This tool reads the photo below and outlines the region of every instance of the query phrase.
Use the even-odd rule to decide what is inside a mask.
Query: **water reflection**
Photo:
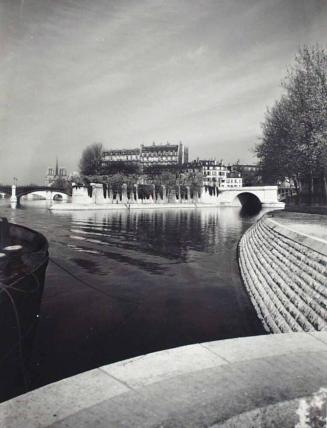
[[[233,208],[208,208],[195,210],[186,209],[164,210],[136,210],[132,211],[120,210],[107,212],[99,211],[88,212],[82,211],[56,214],[68,218],[72,225],[71,232],[71,238],[79,241],[78,248],[88,249],[90,244],[98,244],[98,251],[103,246],[119,248],[126,250],[135,250],[155,256],[160,256],[170,259],[177,259],[181,261],[186,261],[190,250],[209,252],[215,252],[225,243],[229,240],[231,233],[238,234],[242,231],[242,222],[240,222],[239,212]]]

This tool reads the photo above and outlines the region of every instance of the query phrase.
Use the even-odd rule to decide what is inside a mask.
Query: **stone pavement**
[[[0,426],[7,428],[68,427],[215,427],[294,427],[300,417],[298,411],[302,397],[310,397],[321,389],[327,387],[327,332],[267,335],[211,342],[187,346],[146,355],[106,366],[57,382],[0,404]]]
[[[323,215],[302,213],[283,211],[285,212],[277,211],[279,212],[271,213],[272,218],[282,226],[297,233],[304,235],[323,242],[327,245],[327,215]]]

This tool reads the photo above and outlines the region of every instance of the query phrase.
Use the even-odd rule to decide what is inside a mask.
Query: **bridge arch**
[[[49,190],[42,190],[34,191],[34,190],[24,193],[26,192],[18,192],[17,195],[17,199],[28,196],[32,195],[33,196],[34,195],[39,197],[39,199],[46,200],[67,200],[69,195],[65,192],[57,190],[53,190],[47,189]]]
[[[39,192],[48,193],[52,195],[52,197],[47,199],[52,199],[56,195],[60,194],[65,198],[71,196],[70,192],[65,189],[61,188],[57,188],[48,186],[35,186],[31,185],[25,186],[12,186],[8,185],[2,186],[0,184],[0,193],[4,193],[9,196],[11,196],[11,200],[15,202],[19,202],[21,197],[27,195],[31,193]]]
[[[240,203],[242,208],[241,209],[244,214],[254,214],[258,213],[261,209],[262,208],[262,204],[261,200],[258,195],[257,196],[254,192],[248,191],[242,191],[235,196],[234,201],[234,203],[237,198]]]
[[[65,198],[69,196],[68,195],[64,193],[60,192],[55,192],[52,196],[51,200],[62,200],[67,199]]]
[[[259,202],[262,207],[277,208],[284,208],[285,204],[280,202],[278,199],[278,186],[247,186],[249,187],[231,188],[221,189],[218,197],[218,201],[221,205],[234,206],[238,206],[242,205],[244,207],[244,211],[248,207],[252,208],[253,207],[259,208]]]

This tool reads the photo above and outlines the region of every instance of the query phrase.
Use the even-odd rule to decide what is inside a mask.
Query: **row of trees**
[[[120,189],[124,183],[131,189],[137,183],[144,185],[154,185],[158,188],[164,185],[168,190],[173,189],[177,186],[181,186],[184,187],[189,186],[192,192],[200,191],[202,187],[202,174],[198,172],[179,173],[175,174],[170,172],[165,171],[162,173],[157,175],[137,174],[130,174],[118,172],[113,174],[99,175],[93,175],[85,176],[83,180],[86,185],[92,182],[99,183],[103,183],[114,189]]]
[[[259,159],[263,181],[267,184],[272,184],[287,179],[294,183],[299,195],[307,195],[311,201],[313,196],[327,199],[327,55],[325,49],[316,46],[310,47],[304,46],[295,57],[295,61],[289,70],[286,77],[282,83],[283,93],[281,97],[272,108],[268,110],[262,127],[263,131],[262,141],[256,146],[256,152]]]

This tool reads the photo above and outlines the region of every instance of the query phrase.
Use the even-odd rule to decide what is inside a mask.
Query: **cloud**
[[[142,142],[183,140],[190,148],[191,157],[222,156],[230,160],[237,158],[246,161],[252,158],[251,148],[258,137],[266,106],[280,95],[280,82],[300,43],[324,42],[326,38],[326,2],[315,0],[292,0],[288,1],[228,0],[148,1],[68,0],[28,0],[23,4],[17,0],[0,3],[1,28],[0,87],[1,114],[0,119],[0,181],[10,181],[13,170],[21,181],[42,181],[46,167],[54,162],[57,154],[68,169],[75,170],[82,150],[89,142],[101,141],[108,147],[135,147]]]

